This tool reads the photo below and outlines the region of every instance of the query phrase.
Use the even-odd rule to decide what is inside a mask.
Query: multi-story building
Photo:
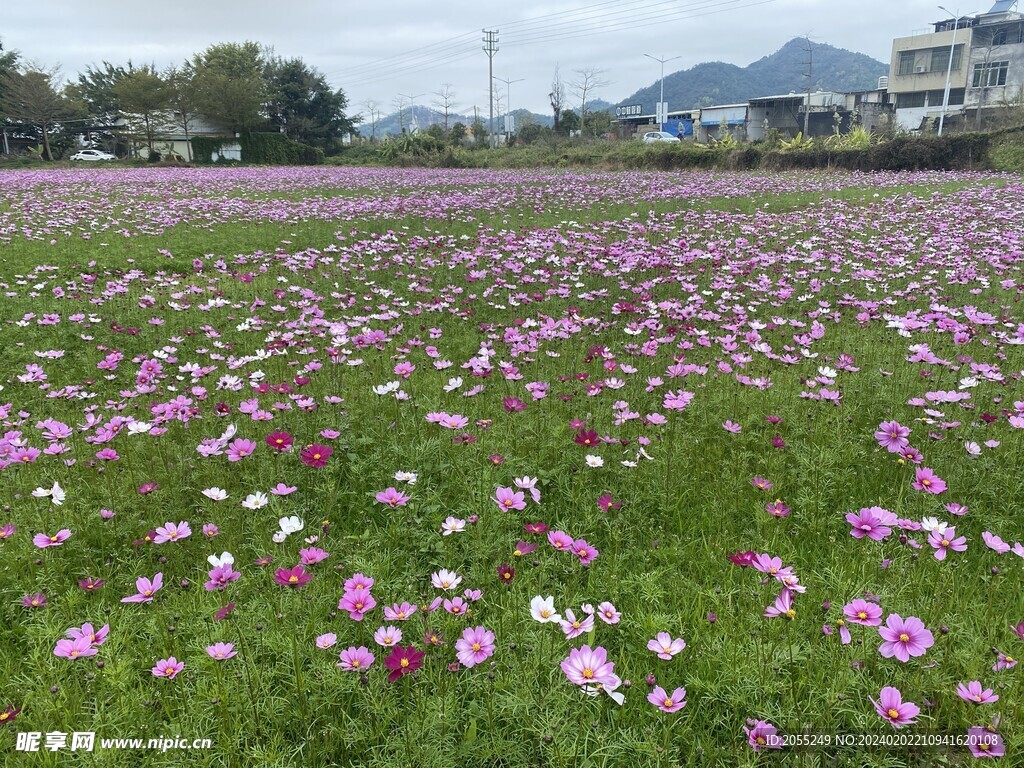
[[[998,0],[987,13],[935,22],[931,32],[893,39],[888,86],[889,97],[895,104],[897,124],[907,129],[918,130],[944,116],[945,123],[974,123],[974,127],[980,127],[986,112],[1001,108],[1019,98],[1024,82],[1024,25],[1021,14],[1015,11],[1016,0]]]

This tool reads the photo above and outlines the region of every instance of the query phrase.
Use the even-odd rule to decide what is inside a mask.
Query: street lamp
[[[937,135],[941,137],[943,132],[944,120],[948,106],[950,92],[952,64],[955,52],[956,36],[958,26],[959,16],[958,12],[953,15],[951,11],[939,5],[938,8],[946,13],[954,16],[954,28],[946,77],[942,109],[940,116]]]
[[[646,53],[643,55],[661,64],[661,75],[660,79],[661,83],[660,88],[660,96],[659,105],[655,113],[661,113],[664,102],[664,66],[666,62],[673,61],[682,57],[678,56],[669,58],[659,58]],[[661,115],[663,121],[667,119],[667,109],[665,114]],[[663,125],[659,124],[659,130],[663,129]]]
[[[511,99],[511,84],[523,82],[523,78],[513,80],[511,79],[506,79],[495,77],[494,80],[505,83],[507,87],[506,96],[507,94],[506,117],[506,123],[508,122],[507,118],[511,113],[511,108],[512,104]],[[506,130],[506,134],[512,133],[510,131]]]

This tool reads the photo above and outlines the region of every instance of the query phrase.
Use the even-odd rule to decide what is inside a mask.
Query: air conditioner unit
[[[915,74],[925,73],[927,70],[925,66],[917,66],[914,70]]]

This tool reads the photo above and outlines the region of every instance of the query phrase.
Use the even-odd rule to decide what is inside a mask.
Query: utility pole
[[[659,121],[659,131],[663,130],[663,124],[667,119],[667,109],[664,109],[664,66],[666,62],[672,61],[681,58],[681,56],[669,58],[659,58],[645,53],[644,56],[661,63],[661,76],[660,97],[658,106],[656,112],[661,118]]]
[[[493,72],[493,57],[498,50],[498,30],[488,30],[484,29],[484,45],[483,50],[488,55],[489,69],[489,144],[493,149],[494,143],[494,109],[493,86],[494,79]]]
[[[397,94],[404,98],[408,98],[411,103],[411,125],[418,130],[418,124],[416,120],[415,107],[415,98],[425,95],[426,94],[419,94],[415,95]]]
[[[808,61],[808,70],[806,74],[807,80],[807,90],[805,108],[803,134],[805,141],[809,136],[809,122],[811,102],[811,96],[813,84],[813,45],[809,37],[806,38]]]
[[[495,78],[497,81],[505,83],[507,87],[506,96],[507,96],[506,123],[508,122],[507,118],[511,113],[512,109],[511,92],[511,84],[525,81],[522,78],[513,80],[509,79]],[[511,133],[508,129],[505,130],[507,135]]]
[[[943,133],[944,120],[948,107],[951,79],[951,74],[956,42],[956,37],[959,19],[959,13],[954,14],[942,6],[938,6],[940,10],[953,15],[953,22],[954,26],[946,77],[942,107],[939,120],[937,135],[941,137]]]

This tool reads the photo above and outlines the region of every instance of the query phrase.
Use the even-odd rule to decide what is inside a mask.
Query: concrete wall
[[[945,67],[938,70],[930,70],[932,49],[944,47],[948,48],[953,44],[954,32],[950,31],[899,38],[893,40],[888,86],[889,95],[900,93],[944,89],[947,71]],[[974,29],[958,29],[955,34],[957,47],[963,45],[959,69],[954,67],[950,76],[951,88],[962,88],[968,85],[968,61]],[[898,74],[901,55],[903,51],[916,51],[914,69],[923,67],[926,72],[903,75]]]

